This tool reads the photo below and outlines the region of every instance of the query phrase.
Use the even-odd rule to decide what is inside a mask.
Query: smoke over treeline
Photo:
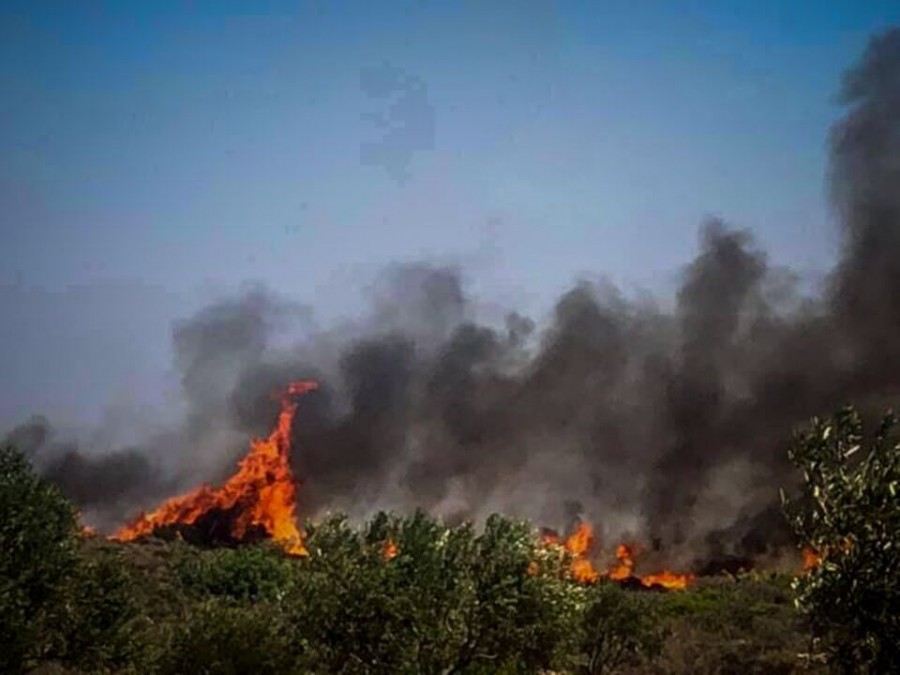
[[[278,410],[270,394],[291,379],[314,376],[323,387],[302,402],[295,437],[302,514],[309,516],[331,508],[362,516],[378,509],[423,507],[448,518],[475,518],[499,510],[557,527],[581,512],[610,537],[630,536],[659,543],[672,557],[766,554],[786,543],[777,504],[777,489],[793,481],[784,453],[793,427],[848,402],[873,411],[898,400],[900,381],[900,29],[874,38],[860,64],[846,75],[841,94],[848,111],[831,136],[831,190],[842,229],[842,253],[823,291],[803,294],[792,271],[772,267],[749,233],[715,220],[702,225],[698,255],[685,268],[673,303],[628,297],[611,285],[580,282],[559,298],[546,326],[512,312],[502,321],[482,322],[459,270],[422,264],[391,266],[375,285],[371,316],[329,331],[309,331],[293,345],[273,344],[279,325],[297,317],[299,309],[261,288],[211,306],[174,327],[174,348],[189,409],[184,427],[137,447],[98,457],[52,441],[48,425],[37,419],[10,434],[99,523],[120,523],[134,507],[228,472],[250,435],[266,434]]]

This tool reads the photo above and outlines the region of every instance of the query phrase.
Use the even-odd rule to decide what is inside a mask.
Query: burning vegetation
[[[267,438],[252,439],[250,451],[239,463],[237,472],[219,488],[204,484],[187,494],[169,499],[152,512],[141,514],[110,537],[114,541],[128,542],[169,530],[204,543],[242,544],[268,539],[277,543],[290,555],[307,555],[296,517],[296,483],[291,467],[292,427],[298,407],[297,397],[316,389],[318,384],[310,380],[289,383],[278,395],[281,408],[275,427]],[[691,574],[674,574],[667,571],[641,576],[635,574],[634,546],[618,545],[616,552],[617,563],[604,572],[596,570],[593,560],[595,541],[594,528],[581,519],[563,542],[553,530],[542,528],[540,539],[544,546],[558,549],[569,557],[571,579],[581,583],[592,584],[605,577],[626,586],[666,589],[684,589],[695,580]],[[382,556],[387,562],[398,555],[398,545],[389,537],[382,544]],[[83,526],[84,536],[95,536],[96,532],[88,526]]]
[[[607,578],[629,588],[641,588],[673,590],[687,588],[696,580],[695,575],[674,573],[663,569],[660,573],[640,575],[636,573],[636,544],[620,544],[616,547],[615,560],[605,571],[597,569],[591,556],[594,546],[594,528],[588,523],[580,520],[569,535],[562,542],[555,531],[544,529],[540,537],[544,545],[550,547],[561,547],[570,557],[570,572],[573,579],[583,583],[595,583],[602,578]]]
[[[281,410],[275,428],[267,438],[252,440],[249,454],[240,461],[237,472],[220,488],[204,485],[187,494],[168,500],[151,513],[143,513],[112,536],[114,540],[131,541],[166,528],[198,528],[205,534],[207,539],[238,543],[268,538],[280,544],[291,555],[306,555],[296,520],[296,485],[290,463],[292,425],[298,405],[295,397],[316,389],[317,383],[310,381],[290,383],[280,395]]]

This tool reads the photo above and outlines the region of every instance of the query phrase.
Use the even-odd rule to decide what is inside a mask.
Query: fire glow
[[[237,472],[218,489],[206,484],[185,495],[169,499],[151,513],[143,513],[112,536],[113,540],[130,541],[153,534],[156,530],[167,526],[192,525],[202,517],[214,512],[235,513],[229,524],[230,534],[236,541],[243,541],[251,531],[260,531],[283,547],[290,555],[307,555],[297,523],[295,512],[296,485],[290,465],[291,441],[291,427],[298,405],[295,397],[316,389],[318,384],[309,380],[290,383],[280,395],[281,409],[275,429],[267,438],[251,440],[250,452],[239,462]]]
[[[594,529],[588,522],[580,521],[570,535],[562,542],[557,534],[547,529],[542,532],[541,539],[545,546],[562,546],[571,556],[570,572],[574,580],[583,583],[596,583],[602,576],[623,584],[633,580],[647,588],[660,587],[669,590],[684,589],[693,584],[696,576],[689,574],[675,573],[665,570],[655,574],[641,575],[635,574],[635,555],[636,549],[635,545],[618,544],[616,551],[616,562],[605,572],[597,569],[589,557],[594,541]]]

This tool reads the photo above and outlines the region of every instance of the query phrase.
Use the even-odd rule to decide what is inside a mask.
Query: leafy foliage
[[[22,454],[11,448],[0,449],[0,645],[0,672],[15,672],[53,650],[54,644],[49,626],[60,603],[62,588],[74,570],[76,561],[75,544],[76,515],[72,506],[55,487],[35,476]]]
[[[198,595],[224,596],[237,600],[276,600],[283,596],[289,586],[291,578],[291,569],[282,552],[266,545],[260,545],[234,549],[220,549],[201,556],[186,557],[179,565],[178,571],[182,583],[189,591]]]
[[[265,603],[241,606],[227,600],[212,599],[189,607],[182,615],[162,628],[155,657],[149,669],[146,664],[141,672],[154,672],[160,675],[180,675],[186,673],[196,673],[200,675],[240,675],[250,673],[265,675],[280,675],[296,671],[290,630],[280,619],[280,614]]]
[[[688,592],[657,595],[650,598],[657,606],[655,615],[665,636],[661,652],[653,658],[653,669],[648,672],[693,675],[732,673],[768,675],[813,671],[819,666],[802,661],[800,655],[808,652],[809,638],[806,625],[794,606],[791,575],[758,574],[750,573],[736,577],[706,578]]]
[[[452,673],[457,672],[534,672],[560,659],[559,649],[577,609],[576,599],[581,591],[554,574],[529,574],[536,546],[532,532],[523,524],[496,516],[489,519],[482,534],[476,534],[471,524],[449,529],[420,511],[405,519],[380,513],[363,533],[353,530],[344,518],[337,516],[310,527],[307,545],[312,556],[302,562],[295,595],[289,604],[295,624],[320,672]],[[388,541],[396,548],[395,556],[386,555]]]
[[[813,421],[810,427],[797,435],[791,451],[792,461],[803,470],[805,478],[802,498],[791,506],[794,525],[803,542],[821,556],[820,564],[796,582],[799,606],[807,613],[814,628],[821,637],[835,667],[846,672],[888,672],[900,662],[900,450],[896,430],[896,417],[888,414],[872,439],[864,439],[862,420],[853,409],[847,408],[829,419]]]
[[[120,552],[107,550],[79,560],[63,592],[63,602],[57,615],[57,627],[60,637],[60,646],[55,656],[62,663],[91,672],[112,667],[118,669],[140,660],[144,648],[139,633],[142,627],[140,620],[140,608],[133,591],[136,580]]]
[[[582,621],[581,651],[583,658],[579,671],[589,675],[617,672],[620,667],[637,662],[643,657],[654,657],[660,652],[664,637],[654,603],[647,597],[634,598],[628,597],[625,591],[610,583],[600,583],[592,591]]]

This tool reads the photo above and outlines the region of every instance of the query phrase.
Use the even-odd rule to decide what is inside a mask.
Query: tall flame
[[[251,528],[260,529],[292,555],[307,555],[296,523],[295,510],[296,485],[290,463],[291,442],[290,435],[292,424],[298,405],[294,397],[316,389],[318,385],[312,381],[298,381],[290,384],[279,394],[281,409],[275,429],[266,439],[252,439],[250,451],[239,463],[237,472],[219,489],[205,484],[185,495],[168,500],[150,514],[144,513],[115,533],[112,538],[121,541],[129,541],[152,534],[158,528],[177,524],[192,525],[202,516],[216,510],[237,512],[230,525],[231,535],[237,540],[243,539]]]
[[[579,521],[572,533],[561,543],[558,535],[552,530],[544,529],[541,534],[542,543],[546,546],[562,546],[571,556],[570,572],[574,580],[584,583],[594,583],[599,579],[600,575],[589,558],[594,539],[593,527],[587,522]]]
[[[573,532],[565,541],[565,548],[573,557],[571,569],[574,580],[586,583],[593,583],[597,581],[600,575],[588,557],[594,540],[593,528],[588,522],[580,521]]]
[[[634,547],[623,544],[618,544],[616,552],[617,564],[609,569],[608,575],[610,579],[618,581],[624,580],[634,576],[634,569],[635,565],[634,556]]]

